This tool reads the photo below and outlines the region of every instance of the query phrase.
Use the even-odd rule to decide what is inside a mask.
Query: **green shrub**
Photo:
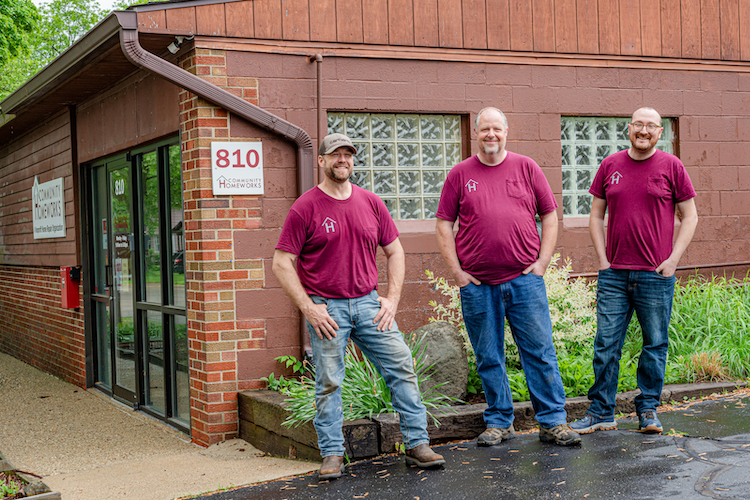
[[[345,420],[354,420],[362,418],[370,418],[374,415],[385,412],[394,412],[390,394],[385,382],[371,362],[365,356],[361,356],[350,343],[346,348],[345,361],[346,376],[341,386],[342,404]],[[273,373],[266,379],[270,389],[273,383],[279,391],[289,396],[287,401],[290,414],[282,425],[295,426],[314,420],[315,414],[315,394],[314,367],[310,367],[308,371],[299,371],[300,379],[275,379]],[[424,352],[426,346],[425,335],[419,337],[414,333],[404,335],[404,339],[411,350],[416,374],[420,388],[426,387],[423,383],[431,379],[430,373],[433,365],[425,365]],[[422,391],[422,401],[436,425],[440,422],[430,413],[442,413],[450,410],[450,404],[459,401],[437,391],[444,384],[438,384],[428,391]],[[289,356],[276,359],[288,366],[299,367],[298,362]]]
[[[747,379],[750,373],[750,275],[741,280],[721,278],[706,279],[699,276],[692,276],[686,280],[677,282],[669,331],[670,342],[664,383],[688,383],[702,380]],[[563,267],[557,264],[559,256],[555,255],[545,275],[555,345],[562,379],[568,397],[585,395],[594,380],[592,364],[593,354],[593,342],[596,330],[596,283],[589,283],[582,279],[570,280],[571,265],[568,260]],[[448,299],[445,303],[430,302],[436,315],[429,321],[446,321],[458,327],[463,337],[470,363],[469,393],[473,394],[481,391],[481,382],[477,374],[475,357],[467,336],[461,313],[459,288],[425,271],[433,287]],[[617,391],[622,392],[637,389],[637,368],[642,346],[642,331],[634,313],[623,345]],[[516,347],[506,323],[505,337],[506,363],[514,399],[521,401],[528,398]]]

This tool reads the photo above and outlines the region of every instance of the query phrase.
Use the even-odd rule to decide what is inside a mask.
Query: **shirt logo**
[[[470,179],[466,184],[465,186],[467,187],[469,193],[470,192],[476,191],[478,183],[478,182],[472,179]]]
[[[619,184],[620,179],[623,177],[621,173],[618,172],[620,171],[616,171],[616,172],[612,174],[611,179],[611,184]]]
[[[336,221],[332,219],[328,216],[323,222],[322,226],[324,226],[327,234],[330,233],[335,232],[335,227]]]

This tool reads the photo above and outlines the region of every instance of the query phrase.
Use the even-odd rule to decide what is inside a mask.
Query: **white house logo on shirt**
[[[613,173],[611,177],[611,184],[619,184],[620,179],[622,178],[622,174],[617,171]]]
[[[476,191],[478,183],[478,182],[472,179],[471,179],[465,184],[466,188],[467,186],[468,192]]]
[[[323,222],[322,226],[324,226],[327,234],[333,232],[335,232],[335,227],[336,221],[332,219],[328,216]]]

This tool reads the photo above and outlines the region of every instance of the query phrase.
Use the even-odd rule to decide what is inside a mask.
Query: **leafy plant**
[[[4,473],[0,473],[0,498],[10,497],[14,497],[24,488],[24,483],[18,477],[13,474],[7,475]]]
[[[372,363],[352,346],[346,347],[345,360],[346,376],[341,386],[342,405],[345,419],[354,420],[365,417],[370,418],[376,414],[395,411],[392,405],[390,391]],[[290,396],[287,400],[290,413],[283,425],[297,426],[310,421],[315,417],[315,386],[312,368],[308,373],[303,374],[299,380],[288,380],[282,392]],[[405,336],[405,340],[411,351],[419,386],[426,387],[424,383],[431,378],[429,374],[433,365],[426,366],[424,352],[426,346],[424,334],[420,337],[412,333]],[[444,384],[439,384],[421,394],[422,401],[436,425],[440,424],[431,413],[450,411],[450,403],[458,401],[437,391]],[[293,367],[296,361],[285,359],[284,364],[290,363]],[[267,378],[272,379],[272,375]]]
[[[707,279],[696,275],[677,283],[669,331],[670,342],[666,367],[665,383],[681,383],[705,380],[747,379],[750,375],[750,292],[750,275],[741,280],[718,278]],[[568,397],[585,395],[594,380],[592,364],[594,335],[596,330],[595,283],[588,283],[581,279],[570,280],[570,261],[559,267],[557,254],[553,259],[545,276],[555,346],[562,379]],[[448,301],[442,303],[430,302],[436,315],[430,321],[446,321],[458,327],[464,339],[470,367],[468,393],[473,394],[481,391],[481,382],[476,371],[476,360],[465,330],[461,313],[460,293],[458,288],[426,271],[429,281]],[[637,389],[637,367],[643,344],[641,327],[635,314],[629,326],[622,351],[618,383],[619,392]],[[525,400],[527,397],[516,346],[506,324],[505,340],[506,363],[515,400]]]

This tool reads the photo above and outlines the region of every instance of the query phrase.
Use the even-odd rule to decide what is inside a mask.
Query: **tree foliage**
[[[97,0],[53,0],[42,4],[38,10],[30,0],[0,0],[0,100],[5,98],[53,60],[58,57],[110,13],[100,8]],[[146,3],[150,0],[121,0],[113,6],[113,10],[124,10],[133,5]]]
[[[28,38],[33,32],[36,24],[39,18],[38,12],[31,0],[0,0],[0,66],[4,66],[8,61],[28,49],[29,43]]]

